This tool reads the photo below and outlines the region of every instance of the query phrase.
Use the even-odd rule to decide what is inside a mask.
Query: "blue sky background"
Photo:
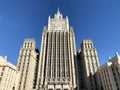
[[[55,12],[56,14],[58,5],[59,5],[60,10],[64,17],[67,16],[69,17],[70,25],[73,26],[75,34],[76,40],[76,45],[78,50],[80,48],[80,44],[83,39],[92,39],[94,43],[94,45],[97,49],[100,62],[101,65],[108,61],[108,56],[114,57],[116,51],[120,53],[120,0],[0,0],[0,55],[4,56],[8,56],[8,61],[9,61],[14,64],[16,64],[17,59],[20,48],[22,45],[25,38],[34,38],[36,41],[36,47],[40,49],[41,37],[43,29],[43,26],[47,25],[49,14],[52,18]]]

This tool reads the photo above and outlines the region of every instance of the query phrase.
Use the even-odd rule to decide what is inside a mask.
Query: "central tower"
[[[37,89],[40,90],[76,90],[77,85],[76,84],[76,76],[75,69],[76,53],[76,49],[74,33],[72,27],[69,27],[69,22],[68,17],[64,18],[63,17],[59,10],[59,8],[57,12],[54,16],[54,18],[51,18],[49,15],[48,22],[48,27],[45,26],[42,34],[42,38],[40,54],[39,61],[38,75],[37,84]]]

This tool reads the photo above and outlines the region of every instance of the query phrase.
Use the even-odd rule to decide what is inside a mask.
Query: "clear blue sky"
[[[8,56],[8,61],[13,62],[11,63],[16,64],[17,59],[20,47],[21,47],[25,38],[33,38],[35,39],[37,44],[36,47],[40,49],[41,37],[44,25],[47,25],[48,19],[49,14],[53,17],[54,13],[56,13],[58,5],[59,5],[61,13],[62,13],[65,18],[66,14],[69,17],[70,25],[73,26],[75,34],[76,39],[76,43],[77,49],[79,49],[81,40],[86,39],[92,39],[94,43],[94,45],[97,49],[100,62],[100,64],[102,64],[108,61],[108,56],[109,56],[113,57],[116,51],[120,53],[120,0],[0,0],[0,55]]]

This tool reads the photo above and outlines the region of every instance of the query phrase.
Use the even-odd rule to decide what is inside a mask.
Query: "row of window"
[[[112,89],[111,81],[110,78],[109,73],[107,67],[105,70],[104,68],[101,72],[100,77],[100,81],[102,79],[104,81],[102,82],[105,89]]]
[[[27,48],[32,48],[33,47],[33,43],[24,43],[24,46],[22,47]]]
[[[115,82],[117,88],[119,88],[119,85],[118,84],[120,79],[120,75],[119,72],[118,67],[111,67],[112,72]],[[117,78],[117,76],[118,76],[118,77]]]
[[[68,89],[48,89],[51,90],[70,90]]]
[[[93,48],[93,44],[91,43],[84,43],[82,47],[82,49],[84,45],[84,48]]]
[[[17,73],[13,70],[7,67],[5,68],[8,68],[8,72],[6,72],[7,76],[4,76],[0,78],[0,82],[2,79],[3,78],[5,78],[5,81],[3,83],[2,81],[3,87],[2,89],[4,90],[7,90],[11,88],[12,88],[15,83],[14,82],[16,74]]]

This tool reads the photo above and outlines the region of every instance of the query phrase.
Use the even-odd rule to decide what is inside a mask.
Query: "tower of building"
[[[79,58],[80,65],[77,66],[79,66],[81,71],[79,73],[80,76],[81,74],[80,78],[81,76],[81,81],[83,81],[79,83],[84,86],[81,88],[83,88],[87,90],[95,90],[97,89],[97,85],[96,81],[97,77],[96,78],[96,73],[98,69],[99,65],[97,52],[93,45],[93,42],[90,40],[83,40],[81,44],[80,59]],[[80,79],[79,80],[80,82]]]
[[[38,53],[36,49],[35,48],[35,43],[34,39],[25,39],[23,45],[20,49],[20,50],[17,63],[17,70],[18,70],[20,75],[18,83],[18,89],[16,90],[33,90],[35,87],[37,76],[37,68],[38,60],[37,56],[38,58]]]
[[[42,38],[40,54],[39,60],[38,73],[38,78],[37,89],[40,90],[75,90],[77,86],[76,85],[75,65],[76,55],[76,49],[74,33],[72,27],[69,27],[69,24],[68,17],[64,18],[63,17],[59,10],[58,10],[56,14],[55,13],[54,18],[51,18],[49,15],[48,22],[48,27],[45,26],[42,34]]]

